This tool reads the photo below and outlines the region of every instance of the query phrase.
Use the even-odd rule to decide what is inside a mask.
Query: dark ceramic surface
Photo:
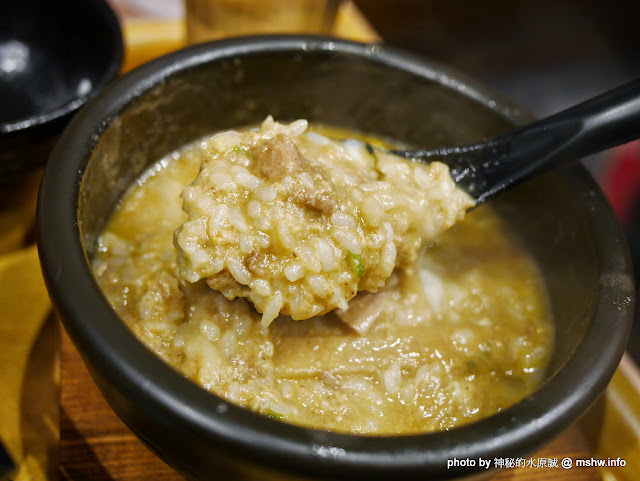
[[[0,178],[6,178],[42,164],[50,152],[56,137],[79,108],[118,73],[122,61],[123,47],[121,32],[116,16],[104,0],[21,0],[0,2]]]
[[[512,407],[490,418],[446,432],[402,437],[362,437],[324,432],[284,424],[234,406],[191,384],[148,351],[121,322],[98,289],[87,261],[95,250],[95,240],[123,192],[149,163],[178,147],[212,131],[260,121],[269,113],[282,120],[300,117],[386,135],[423,147],[468,143],[503,132],[529,119],[514,106],[465,78],[437,65],[385,48],[315,37],[279,37],[232,40],[189,48],[143,66],[115,82],[76,116],[59,142],[45,170],[38,206],[38,242],[45,278],[57,310],[100,389],[120,417],[158,455],[186,475],[203,479],[234,479],[244,476],[266,479],[447,479],[478,474],[478,468],[447,470],[447,459],[517,457],[534,451],[576,420],[601,393],[615,370],[626,344],[633,306],[633,282],[626,248],[612,211],[589,174],[579,165],[537,178],[491,201],[536,257],[550,290],[550,301],[557,327],[557,344],[546,382],[538,391]]]

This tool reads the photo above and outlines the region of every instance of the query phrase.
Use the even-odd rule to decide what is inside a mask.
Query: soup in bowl
[[[542,176],[472,211],[462,192],[455,196],[455,214],[438,212],[436,225],[450,228],[434,238],[422,233],[435,222],[420,209],[456,191],[439,166],[369,158],[370,152],[340,138],[426,147],[469,143],[510,129],[529,120],[517,107],[443,67],[390,49],[323,38],[299,36],[237,39],[193,47],[152,62],[121,78],[80,113],[59,142],[45,173],[39,203],[39,244],[45,277],[58,312],[96,382],[115,411],[150,448],[180,472],[204,480],[222,475],[296,479],[442,479],[485,473],[478,459],[525,456],[578,418],[605,387],[622,355],[631,319],[633,283],[628,258],[615,218],[595,183],[580,165]],[[447,461],[456,458],[477,460],[454,468]],[[331,177],[334,165],[345,165],[346,173]]]

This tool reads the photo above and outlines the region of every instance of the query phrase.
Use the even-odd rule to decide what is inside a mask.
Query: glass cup
[[[330,33],[341,0],[186,0],[187,39],[190,44],[231,36],[265,33]]]

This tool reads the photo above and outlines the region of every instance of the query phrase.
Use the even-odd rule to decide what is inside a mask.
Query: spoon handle
[[[452,177],[480,203],[540,172],[547,170],[564,162],[574,160],[640,138],[640,80],[636,80],[549,117],[534,122],[511,132],[471,146],[447,148],[436,151],[417,152],[419,158],[440,157],[451,169]]]

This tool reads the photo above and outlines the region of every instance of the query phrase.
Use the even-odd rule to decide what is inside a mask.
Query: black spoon
[[[477,203],[481,203],[531,177],[565,162],[574,160],[640,138],[640,80],[636,80],[549,117],[534,122],[508,133],[471,145],[414,151],[395,150],[390,153],[418,161],[430,162],[435,160],[442,161],[450,167],[453,180],[474,198]]]

